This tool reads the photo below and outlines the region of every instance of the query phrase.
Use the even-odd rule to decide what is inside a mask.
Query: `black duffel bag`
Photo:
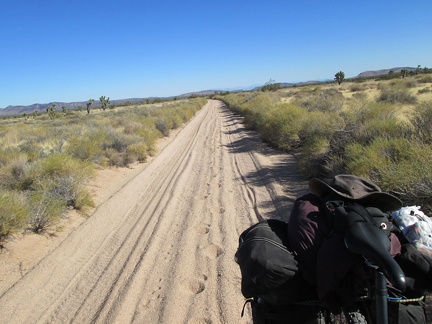
[[[258,223],[245,230],[239,237],[239,246],[235,256],[236,262],[239,264],[242,276],[241,281],[241,291],[244,297],[249,298],[258,297],[265,301],[266,303],[276,305],[288,304],[293,302],[316,299],[315,288],[309,285],[298,272],[297,262],[294,256],[288,247],[287,230],[287,223],[279,220],[270,219]]]

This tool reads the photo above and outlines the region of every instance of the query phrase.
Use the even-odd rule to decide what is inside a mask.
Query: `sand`
[[[294,199],[307,191],[307,184],[295,170],[295,155],[279,153],[264,145],[254,133],[244,129],[241,118],[226,109],[220,101],[210,100],[183,129],[160,141],[158,154],[148,162],[131,168],[100,170],[97,178],[89,186],[97,206],[87,219],[72,211],[60,226],[60,230],[44,236],[29,234],[7,243],[0,256],[0,323],[251,323],[251,314],[248,306],[243,319],[240,315],[245,300],[240,291],[240,270],[234,259],[240,233],[252,224],[262,219],[273,218],[287,220]]]

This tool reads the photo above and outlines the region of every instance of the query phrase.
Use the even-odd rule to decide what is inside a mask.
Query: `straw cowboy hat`
[[[352,175],[340,174],[331,179],[322,179],[314,178],[310,180],[309,187],[312,192],[321,198],[322,198],[331,193],[335,193],[343,198],[360,203],[366,207],[376,207],[384,211],[392,211],[400,209],[402,206],[402,202],[396,197],[388,193],[382,192],[379,187],[369,180]]]

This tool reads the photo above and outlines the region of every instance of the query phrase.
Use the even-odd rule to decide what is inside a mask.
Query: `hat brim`
[[[370,193],[358,199],[354,199],[346,194],[334,189],[330,185],[323,181],[317,178],[309,180],[309,187],[312,193],[313,193],[321,198],[323,198],[331,193],[335,193],[343,198],[360,203],[366,207],[376,207],[384,211],[392,211],[400,209],[403,205],[401,200],[394,196],[388,193],[384,192],[376,192]]]

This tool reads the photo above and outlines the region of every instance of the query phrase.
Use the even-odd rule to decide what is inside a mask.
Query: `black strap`
[[[250,303],[254,302],[254,299],[252,298],[248,299],[247,299],[244,304],[242,309],[241,316],[242,318],[244,315],[245,308],[248,303]]]

